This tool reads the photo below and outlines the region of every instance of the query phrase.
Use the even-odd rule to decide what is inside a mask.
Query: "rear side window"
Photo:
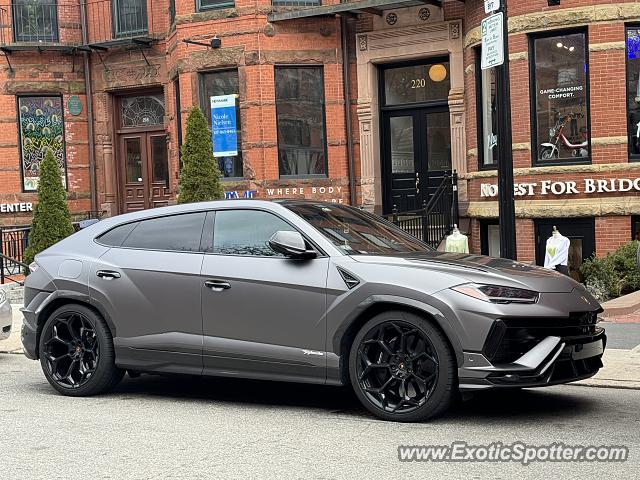
[[[108,246],[116,247],[120,247],[124,241],[131,232],[137,225],[137,223],[130,223],[128,224],[122,225],[112,229],[100,236],[97,240],[102,244]]]
[[[213,253],[227,255],[262,256],[283,256],[270,248],[268,241],[276,231],[296,231],[287,222],[270,213],[257,210],[222,210],[216,212],[214,227],[213,244],[214,242]]]
[[[206,212],[193,213],[155,218],[138,222],[136,227],[129,235],[122,245],[123,247],[156,250],[196,252],[200,251],[200,243]]]

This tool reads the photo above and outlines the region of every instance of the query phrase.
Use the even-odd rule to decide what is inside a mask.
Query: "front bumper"
[[[0,302],[0,341],[8,338],[11,332],[12,322],[12,312],[10,303],[7,297],[4,301]]]
[[[460,391],[475,391],[493,388],[526,387],[539,387],[566,383],[584,379],[595,375],[602,366],[602,358],[606,344],[606,336],[603,328],[595,328],[590,336],[570,337],[547,336],[528,351],[512,362],[506,363],[492,363],[481,353],[465,352],[463,365],[458,369]]]

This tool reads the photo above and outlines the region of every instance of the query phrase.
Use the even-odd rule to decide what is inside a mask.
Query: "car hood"
[[[428,252],[400,254],[385,256],[363,255],[356,255],[352,257],[359,262],[383,264],[409,268],[441,271],[461,278],[461,283],[468,282],[495,284],[525,288],[543,293],[552,293],[572,292],[576,287],[583,289],[581,285],[569,277],[547,269],[506,259],[495,258],[475,255],[438,252]]]

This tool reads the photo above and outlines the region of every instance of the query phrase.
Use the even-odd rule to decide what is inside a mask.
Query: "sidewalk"
[[[22,325],[22,314],[19,310],[20,305],[13,304],[12,307],[13,313],[11,334],[9,338],[0,342],[0,353],[11,353],[22,354],[22,345],[20,336],[20,332]]]

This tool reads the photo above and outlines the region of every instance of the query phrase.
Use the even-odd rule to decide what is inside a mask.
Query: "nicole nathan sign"
[[[519,183],[514,183],[514,196],[517,197],[541,195],[567,195],[624,192],[640,192],[640,178],[631,179],[627,178],[615,179],[589,179],[587,178],[579,181],[563,181],[543,180],[539,182]],[[498,193],[498,187],[494,184],[481,184],[480,191],[480,197],[487,198],[497,197]]]

